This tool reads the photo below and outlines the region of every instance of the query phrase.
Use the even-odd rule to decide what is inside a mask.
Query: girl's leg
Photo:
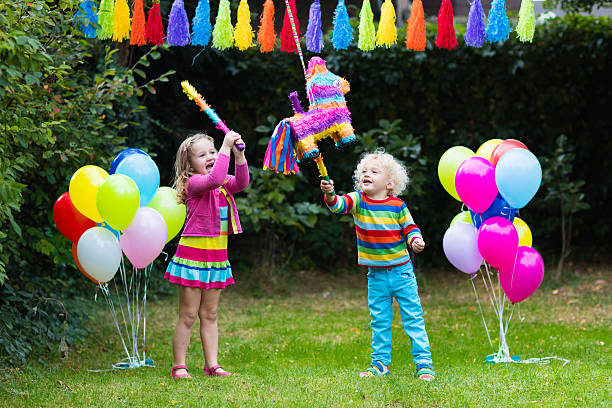
[[[200,332],[206,367],[215,367],[218,363],[217,359],[218,349],[218,335],[217,314],[219,301],[221,293],[221,289],[202,290],[200,306],[198,313],[200,320]]]
[[[185,365],[185,361],[188,347],[190,342],[191,331],[197,317],[200,304],[202,290],[199,288],[179,286],[179,318],[176,324],[172,341],[174,358],[174,366],[179,365]],[[185,369],[180,369],[175,372],[177,375],[186,374]]]

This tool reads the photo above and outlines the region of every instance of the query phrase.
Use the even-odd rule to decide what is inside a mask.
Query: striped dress
[[[164,278],[171,282],[190,287],[197,287],[205,289],[222,289],[235,283],[227,254],[228,230],[228,215],[231,211],[231,204],[224,189],[220,186],[219,203],[221,224],[220,229],[220,235],[215,237],[193,236],[182,236],[175,255],[169,264]]]
[[[391,196],[383,200],[374,200],[367,198],[363,192],[356,191],[341,196],[335,195],[332,201],[326,203],[330,210],[335,213],[353,215],[356,230],[358,253],[358,265],[370,267],[389,267],[401,265],[411,261],[407,248],[406,243],[411,244],[417,238],[422,238],[420,230],[414,222],[405,202],[397,197]]]

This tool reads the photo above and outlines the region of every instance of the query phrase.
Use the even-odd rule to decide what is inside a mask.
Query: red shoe
[[[177,365],[173,367],[172,366],[171,374],[172,378],[176,379],[187,378],[192,378],[188,372],[188,368],[184,365]],[[176,371],[180,369],[184,369],[187,373],[180,374],[176,374]]]
[[[210,376],[226,376],[235,375],[232,373],[228,372],[223,369],[221,365],[216,365],[210,368],[204,367],[204,374]]]

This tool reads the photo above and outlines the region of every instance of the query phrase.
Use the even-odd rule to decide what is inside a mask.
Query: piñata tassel
[[[388,48],[396,42],[397,38],[397,32],[395,24],[396,16],[393,4],[391,0],[385,0],[381,8],[381,15],[378,30],[376,37],[376,42],[377,46],[384,46]]]
[[[238,49],[243,51],[253,46],[253,41],[254,35],[250,19],[251,17],[247,0],[241,0],[237,12],[237,20],[234,37],[235,39],[235,44]]]
[[[486,40],[485,26],[484,21],[484,12],[482,7],[481,0],[472,0],[470,8],[466,30],[464,37],[466,44],[473,47],[481,48]]]
[[[369,0],[363,0],[362,7],[360,11],[360,20],[358,30],[359,31],[358,48],[363,51],[369,51],[375,48],[375,37],[376,37],[374,24],[373,19],[373,14]]]
[[[129,38],[130,36],[130,13],[128,5],[126,0],[116,0],[114,9],[113,20],[112,39],[120,42]]]
[[[183,0],[174,0],[170,13],[167,31],[167,44],[175,46],[184,46],[189,44],[190,40],[189,24],[186,13]]]
[[[421,0],[414,0],[412,4],[411,12],[406,33],[406,48],[410,50],[419,51],[424,51],[427,43],[426,32],[426,24],[424,16],[424,8]]]
[[[86,38],[96,38],[96,29],[93,24],[98,24],[98,16],[94,9],[94,4],[92,0],[87,0],[80,3],[79,7],[74,16],[74,20],[79,24],[81,31]]]
[[[320,53],[324,46],[322,35],[321,20],[320,0],[315,0],[310,7],[309,14],[309,20],[307,28],[306,39],[306,47],[310,52]]]
[[[158,45],[162,45],[164,38],[164,29],[161,17],[159,0],[154,0],[152,7],[149,11],[146,25],[145,30],[146,39],[149,44]]]
[[[533,0],[523,0],[520,7],[519,16],[519,20],[517,26],[515,30],[517,32],[519,40],[523,42],[532,42],[534,37],[535,29],[535,18]]]
[[[332,44],[336,50],[340,50],[347,49],[351,43],[353,38],[353,31],[349,22],[349,18],[346,6],[344,0],[339,0],[336,8],[334,12],[332,38]]]
[[[97,32],[97,37],[102,40],[111,38],[113,29],[113,13],[115,5],[114,0],[101,0],[99,11],[99,23],[100,27]]]
[[[452,51],[458,44],[455,34],[453,22],[453,8],[450,0],[443,0],[439,12],[437,19],[438,26],[438,30],[436,38],[436,46],[439,48],[445,48]]]
[[[261,53],[272,52],[274,51],[276,39],[276,34],[274,28],[274,5],[272,0],[266,0],[263,6],[263,11],[260,20],[259,30],[257,36],[257,41],[259,45]]]
[[[132,24],[131,29],[130,44],[139,46],[146,45],[145,28],[145,18],[142,0],[135,0],[133,4],[132,13]]]
[[[511,29],[508,17],[506,13],[505,4],[505,0],[493,0],[487,20],[486,31],[488,42],[499,42],[508,39]]]
[[[212,33],[212,26],[210,20],[210,7],[209,0],[199,0],[194,17],[192,21],[192,28],[191,45],[206,46],[210,41]]]
[[[280,50],[286,52],[297,52],[297,46],[294,38],[291,21],[289,17],[287,9],[285,12],[281,34],[281,45]],[[299,22],[297,16],[297,11],[295,3],[295,0],[289,0],[290,9],[291,9],[295,27],[295,31],[297,34],[298,40],[300,36]]]
[[[212,34],[213,43],[212,44],[213,48],[223,50],[232,47],[234,43],[234,30],[231,21],[230,5],[229,0],[221,0],[219,4],[218,12]]]

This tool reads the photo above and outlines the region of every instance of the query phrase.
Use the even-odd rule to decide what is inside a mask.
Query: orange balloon
[[[101,283],[100,282],[94,279],[88,274],[85,272],[80,263],[78,259],[77,252],[77,243],[72,242],[72,253],[73,259],[76,265],[81,272],[89,279],[97,285]]]
[[[493,151],[491,155],[491,163],[496,166],[500,158],[508,151],[516,148],[520,148],[528,150],[525,144],[517,140],[513,139],[507,139],[498,144]]]

